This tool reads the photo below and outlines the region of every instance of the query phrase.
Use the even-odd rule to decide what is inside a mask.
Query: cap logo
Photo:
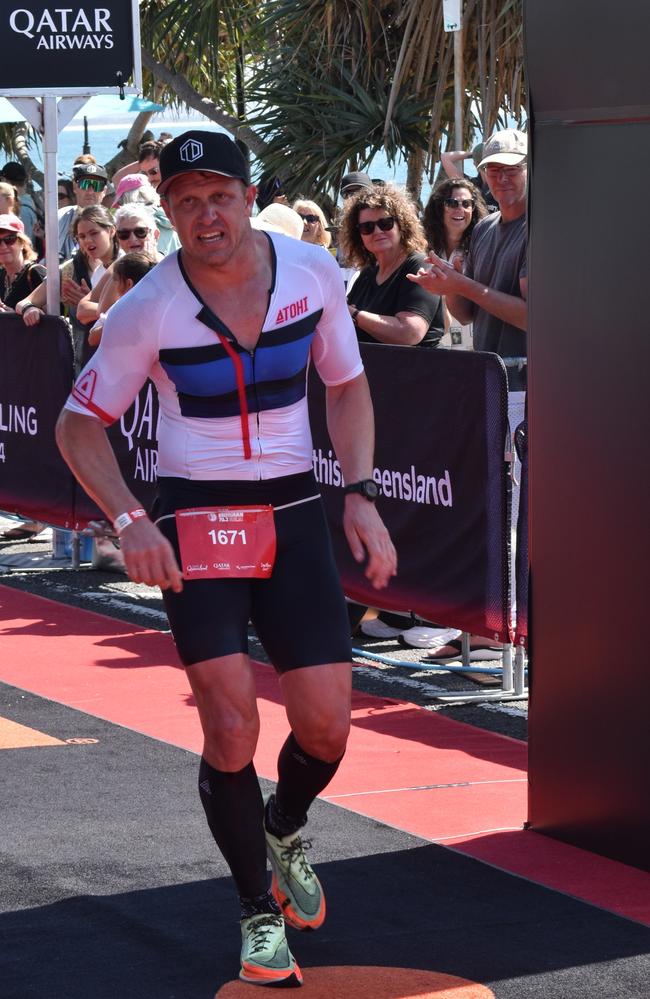
[[[180,157],[183,162],[191,163],[202,157],[204,152],[203,145],[201,142],[194,139],[188,139],[180,148]]]

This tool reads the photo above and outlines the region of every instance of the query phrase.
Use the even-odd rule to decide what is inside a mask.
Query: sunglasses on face
[[[311,214],[305,214],[299,213],[302,220],[306,222],[311,225],[312,225],[320,221],[317,215]]]
[[[0,237],[0,244],[3,244],[7,246],[11,246],[15,244],[18,239],[18,235],[14,233],[11,233],[4,236]]]
[[[484,168],[486,174],[490,177],[494,177],[502,175],[506,177],[516,177],[522,170],[524,165],[510,166],[501,166],[490,164]]]
[[[473,206],[474,203],[472,199],[467,199],[447,198],[443,201],[445,206],[451,209],[456,209],[460,207],[464,209],[468,209]]]
[[[392,230],[396,221],[395,217],[389,216],[372,221],[366,221],[358,223],[358,230],[363,235],[370,235],[373,233],[376,226],[383,232],[386,232]]]
[[[93,178],[83,178],[77,181],[77,184],[80,189],[84,191],[91,190],[97,193],[103,191],[106,186],[106,182],[104,180]]]
[[[119,241],[127,241],[132,234],[138,239],[144,239],[150,231],[147,227],[136,227],[132,229],[118,229],[117,234]]]

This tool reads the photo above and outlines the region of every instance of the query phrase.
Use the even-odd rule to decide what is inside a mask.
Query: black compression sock
[[[303,826],[307,820],[307,811],[316,796],[330,783],[338,768],[343,756],[333,762],[326,762],[311,756],[302,749],[291,732],[280,752],[278,762],[278,782],[274,801],[271,807],[267,808],[266,819],[267,827],[275,836],[286,836]]]
[[[266,864],[266,848],[263,824],[263,801],[253,762],[238,772],[223,772],[215,769],[202,758],[199,771],[199,792],[211,832],[230,868],[240,896],[252,899],[265,895],[268,887]]]
[[[261,914],[266,914],[281,915],[281,909],[269,889],[263,895],[252,898],[240,895],[241,919],[247,918],[254,915]]]

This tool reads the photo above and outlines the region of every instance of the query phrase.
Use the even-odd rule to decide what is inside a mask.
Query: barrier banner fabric
[[[526,644],[529,632],[528,622],[529,602],[529,560],[528,537],[528,448],[527,425],[525,421],[517,429],[515,433],[515,444],[521,464],[521,475],[519,508],[517,526],[517,541],[515,561],[516,626],[516,639],[518,643]]]
[[[54,439],[54,430],[57,418],[71,387],[73,366],[71,333],[66,323],[58,317],[44,317],[38,326],[29,329],[15,313],[0,314],[0,510],[63,527],[72,527],[74,480],[59,452]]]
[[[386,590],[375,591],[351,555],[342,529],[343,484],[341,470],[326,429],[325,390],[313,369],[310,375],[310,409],[314,446],[312,464],[324,498],[337,562],[346,595],[357,602],[388,610],[410,610],[425,620],[508,642],[510,617],[509,594],[509,480],[504,456],[507,431],[507,385],[504,365],[496,355],[363,344],[361,350],[374,404],[376,431],[374,478],[382,490],[376,505],[393,538],[399,557],[398,574]]]

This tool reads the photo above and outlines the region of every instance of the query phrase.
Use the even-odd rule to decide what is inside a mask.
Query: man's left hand
[[[397,571],[397,555],[389,534],[374,505],[362,496],[351,494],[346,496],[343,520],[344,530],[353,556],[359,564],[367,557],[365,574],[375,589],[385,588]]]
[[[463,291],[463,283],[466,279],[462,276],[462,261],[459,257],[455,258],[453,265],[431,252],[427,256],[425,264],[420,268],[416,274],[406,274],[407,278],[414,283],[418,284],[426,290],[437,295],[457,294],[462,295]]]

